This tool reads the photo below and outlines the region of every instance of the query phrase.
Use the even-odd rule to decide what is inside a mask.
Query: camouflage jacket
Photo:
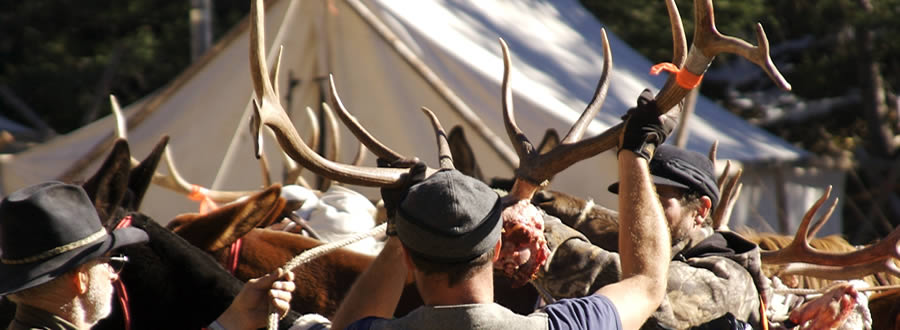
[[[685,329],[704,324],[729,312],[739,319],[750,323],[755,327],[760,326],[759,292],[769,292],[768,281],[760,270],[759,247],[733,233],[718,232],[699,235],[695,238],[683,241],[673,247],[673,258],[669,270],[666,296],[660,306],[643,327],[645,329],[664,328]],[[557,299],[589,295],[605,285],[618,281],[621,272],[619,255],[615,252],[606,251],[592,244],[580,233],[564,224],[555,217],[544,215],[545,234],[551,254],[533,282]]]

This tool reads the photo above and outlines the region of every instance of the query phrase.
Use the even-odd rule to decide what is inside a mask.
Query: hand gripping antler
[[[256,0],[251,3],[250,60],[251,75],[256,96],[253,102],[254,111],[251,120],[251,132],[255,138],[254,147],[258,158],[262,152],[262,143],[261,126],[268,126],[274,133],[283,150],[293,159],[305,167],[321,175],[343,183],[367,186],[376,186],[383,187],[400,185],[406,170],[395,168],[379,168],[365,167],[336,163],[323,158],[311,150],[303,141],[291,123],[279,101],[278,95],[275,91],[269,77],[265,74],[268,70],[266,62],[263,42],[264,36],[263,24],[264,20],[263,0]],[[428,175],[434,172],[433,168],[429,170]]]
[[[812,218],[816,212],[829,197],[831,190],[830,185],[823,195],[806,213],[796,233],[793,241],[785,248],[775,251],[761,251],[761,259],[763,263],[772,264],[781,264],[797,262],[830,266],[845,266],[858,265],[882,261],[889,258],[900,258],[900,251],[896,245],[900,239],[900,226],[879,242],[849,253],[833,253],[816,250],[809,245],[809,228]],[[829,218],[837,204],[836,198],[814,227],[820,227]]]
[[[514,147],[519,158],[519,167],[515,170],[516,178],[513,188],[508,194],[517,200],[528,199],[548,180],[561,171],[575,163],[595,155],[578,152],[584,132],[599,110],[605,100],[609,85],[609,77],[612,67],[612,57],[605,29],[601,29],[601,36],[604,53],[604,67],[592,100],[557,147],[542,154],[535,147],[517,125],[515,118],[510,82],[511,62],[508,46],[501,37],[500,42],[503,51],[504,73],[502,84],[503,98],[502,96],[503,118],[507,134]]]
[[[695,26],[693,43],[690,51],[686,51],[686,43],[680,16],[673,0],[666,1],[673,33],[673,63],[684,76],[693,76],[698,79],[703,75],[716,55],[723,53],[733,53],[746,58],[761,67],[783,89],[790,90],[791,87],[776,68],[769,55],[769,47],[767,38],[761,26],[757,24],[757,40],[760,46],[753,46],[746,42],[736,38],[723,35],[716,30],[711,0],[694,0]],[[547,159],[561,159],[557,162],[547,162],[547,172],[557,173],[578,161],[592,156],[615,147],[622,129],[621,123],[598,135],[560,149],[549,152]],[[672,74],[656,97],[657,106],[661,115],[678,116],[669,112],[692,90],[680,85],[677,74]],[[507,131],[516,146],[520,158],[530,151],[530,145],[518,129],[511,132],[507,123]],[[541,177],[546,176],[521,166],[516,172],[534,183],[540,183]]]

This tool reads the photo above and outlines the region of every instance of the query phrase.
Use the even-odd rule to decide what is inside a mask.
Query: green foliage
[[[28,0],[28,1],[0,1],[0,84],[5,84],[58,132],[68,132],[93,119],[83,117],[92,109],[102,116],[109,111],[108,94],[115,94],[123,104],[131,103],[164,85],[187,66],[190,60],[188,14],[190,0],[122,1]],[[249,1],[216,1],[216,31],[221,34],[246,14]],[[0,102],[0,113],[20,120],[5,102]],[[105,71],[111,71],[111,78],[107,84],[102,83]]]
[[[860,44],[860,34],[871,30],[876,45],[871,54],[876,62],[880,63],[886,90],[895,94],[900,84],[900,41],[897,37],[900,33],[900,0],[870,0],[874,10],[870,12],[865,11],[860,0],[718,0],[714,2],[716,25],[723,34],[735,36],[756,44],[755,27],[757,22],[763,25],[771,45],[774,49],[788,42],[808,40],[807,46],[778,54],[775,59],[785,77],[793,86],[793,93],[802,100],[813,100],[831,97],[839,97],[860,90],[863,77],[860,73],[866,54]],[[592,0],[580,1],[617,35],[655,62],[670,61],[672,57],[670,28],[664,1],[638,0],[618,2]],[[820,133],[837,134],[849,134],[848,140],[858,140],[860,134],[864,134],[861,112],[850,110],[850,114],[829,117],[810,126],[814,133],[781,132],[786,128],[797,131],[797,127],[769,127],[772,131],[812,151],[827,151],[817,147],[816,137],[822,137]],[[677,0],[689,42],[693,33],[693,1]],[[703,94],[714,99],[721,100],[725,98],[724,92],[709,84],[703,84]],[[712,66],[722,65],[730,61],[745,61],[732,55],[718,57]],[[741,87],[743,91],[773,86],[767,82],[758,82]],[[841,143],[838,145],[855,147],[856,144]]]

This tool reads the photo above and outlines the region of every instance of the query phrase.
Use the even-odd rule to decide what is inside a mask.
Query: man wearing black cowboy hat
[[[141,229],[130,227],[107,232],[86,193],[80,186],[51,181],[27,187],[13,193],[0,201],[0,296],[6,296],[17,305],[16,315],[8,329],[88,329],[110,313],[114,281],[118,280],[118,274],[127,258],[123,256],[110,256],[111,252],[120,247],[148,241],[148,235]],[[216,322],[230,329],[256,328],[265,323],[267,310],[257,311],[259,305],[266,304],[269,293],[278,311],[286,314],[294,287],[291,272],[286,277],[281,271],[247,283],[224,314]],[[277,281],[280,276],[287,279]]]
[[[706,155],[668,145],[660,145],[649,163],[651,179],[663,209],[673,245],[666,295],[660,306],[649,319],[648,324],[666,328],[685,329],[704,325],[711,329],[721,328],[721,324],[747,322],[758,327],[761,321],[759,306],[760,293],[770,292],[768,281],[760,270],[759,247],[731,232],[714,232],[711,226],[711,215],[719,200],[720,194],[715,177],[714,165]],[[556,239],[547,239],[553,247],[554,260],[549,262],[535,281],[557,298],[576,297],[588,294],[598,287],[617,281],[619,276],[619,253],[605,251],[590,243],[586,237],[560,223],[555,226],[546,221],[548,229],[545,234]],[[621,183],[615,183],[609,187],[610,192],[621,193]]]

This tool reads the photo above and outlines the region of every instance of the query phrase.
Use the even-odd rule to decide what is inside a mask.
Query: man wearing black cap
[[[603,287],[587,297],[558,301],[529,316],[519,315],[493,302],[493,262],[500,252],[501,204],[499,196],[483,183],[453,170],[443,170],[411,186],[398,202],[391,218],[396,227],[396,236],[389,239],[385,247],[367,271],[359,278],[343,301],[333,319],[333,328],[370,329],[549,329],[563,328],[584,329],[636,329],[657,308],[664,294],[670,242],[662,210],[654,192],[648,171],[648,161],[656,147],[675,124],[661,125],[655,105],[632,117],[626,123],[618,159],[620,179],[623,184],[620,200],[620,244],[622,272],[621,281]],[[426,305],[399,319],[392,319],[408,270],[415,277],[418,289]],[[387,207],[389,199],[382,191]],[[411,178],[421,172],[411,171]]]
[[[760,293],[768,294],[768,281],[760,270],[759,247],[731,232],[713,232],[711,225],[711,215],[720,198],[712,162],[703,154],[667,145],[660,145],[649,164],[652,181],[663,209],[671,234],[673,259],[670,263],[666,296],[647,324],[670,328],[683,329],[705,325],[712,329],[720,327],[712,325],[737,320],[760,326],[761,318],[759,307]],[[618,280],[619,254],[607,252],[592,244],[582,235],[557,222],[556,226],[547,221],[549,242],[554,252],[554,260],[549,261],[535,281],[555,297],[559,298],[583,296],[602,286]],[[612,193],[620,193],[620,183],[615,183],[608,188]]]
[[[80,186],[51,181],[27,187],[13,193],[0,201],[0,296],[6,296],[17,305],[16,315],[8,329],[88,329],[111,312],[113,284],[128,257],[122,256],[110,256],[111,252],[120,247],[148,241],[148,236],[143,230],[131,227],[123,228],[109,232],[103,227],[91,201]],[[229,308],[215,322],[231,329],[256,328],[266,323],[267,308],[257,308],[267,303],[269,296],[279,312],[286,313],[294,286],[289,274],[286,281],[277,281],[283,274],[279,272],[247,283]]]

